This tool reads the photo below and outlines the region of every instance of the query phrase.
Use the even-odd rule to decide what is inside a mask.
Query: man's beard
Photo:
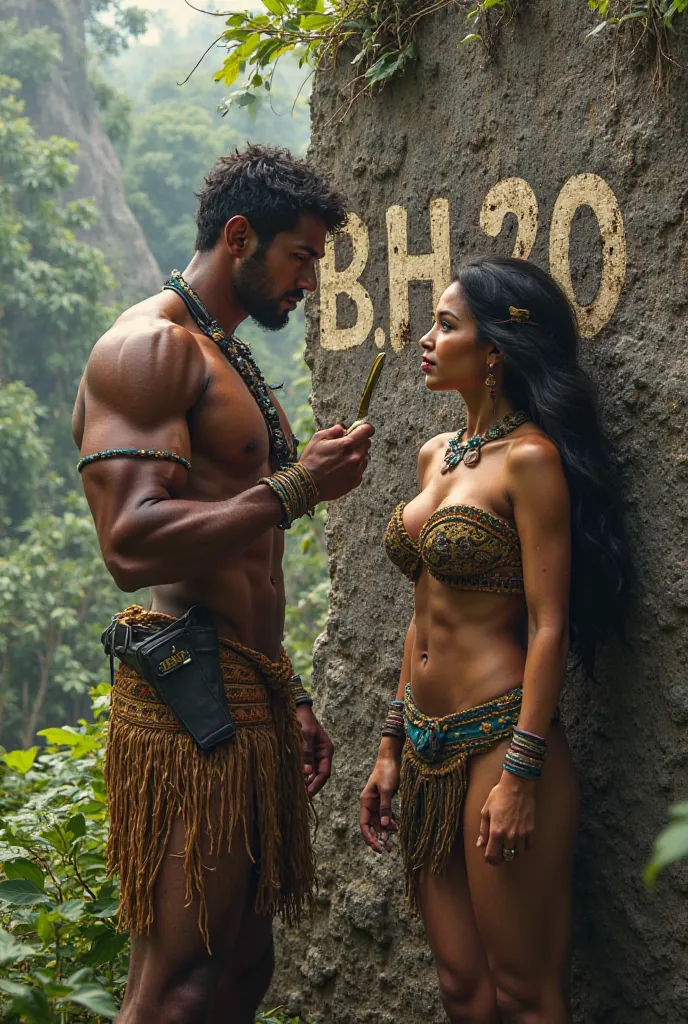
[[[272,295],[272,281],[265,267],[264,250],[260,245],[253,254],[247,258],[235,273],[233,283],[236,294],[241,304],[251,318],[266,329],[276,331],[284,327],[288,322],[289,310],[280,310],[280,303],[288,298],[298,301],[303,298],[303,292],[299,290],[285,293],[276,297]]]

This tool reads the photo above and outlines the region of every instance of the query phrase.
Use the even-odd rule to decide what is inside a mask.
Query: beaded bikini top
[[[517,530],[503,519],[474,506],[459,504],[439,508],[427,519],[416,541],[409,536],[403,522],[404,502],[395,509],[385,533],[384,542],[387,556],[408,578],[415,582],[422,568],[440,582],[457,589],[521,595],[524,591],[520,541]]]

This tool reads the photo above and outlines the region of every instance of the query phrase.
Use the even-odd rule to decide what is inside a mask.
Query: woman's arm
[[[360,825],[362,836],[367,845],[377,852],[390,851],[389,832],[396,830],[396,823],[393,817],[391,804],[399,784],[400,760],[403,740],[392,736],[382,736],[376,762],[370,777],[361,794]],[[415,619],[412,618],[406,637],[396,699],[403,699],[406,685],[410,678],[411,661],[415,639]]]
[[[522,442],[514,451],[510,459],[511,494],[515,519],[521,543],[525,592],[528,614],[528,645],[523,684],[523,704],[518,726],[545,738],[555,712],[563,683],[569,647],[568,607],[570,590],[571,552],[569,493],[558,452],[549,440],[538,437]]]
[[[404,699],[406,685],[410,681],[411,661],[415,640],[415,615],[411,620],[406,636],[400,673],[395,699],[400,700]],[[400,757],[403,740],[389,736],[382,736],[377,757]]]
[[[525,595],[528,613],[528,645],[523,684],[523,698],[519,727],[545,739],[555,712],[563,682],[569,646],[568,614],[571,554],[569,494],[558,451],[547,438],[529,435],[513,446],[508,458],[509,492],[521,543]],[[499,783],[491,792],[483,810],[478,846],[486,846],[486,859],[493,864],[503,863],[502,848],[524,851],[534,831],[537,781],[522,778],[504,770]]]

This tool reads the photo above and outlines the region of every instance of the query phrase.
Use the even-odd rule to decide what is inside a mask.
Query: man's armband
[[[176,462],[184,467],[187,471],[191,471],[191,464],[187,459],[170,451],[154,449],[107,449],[84,457],[77,463],[77,471],[81,472],[85,467],[94,462],[123,457],[127,458],[158,459]]]

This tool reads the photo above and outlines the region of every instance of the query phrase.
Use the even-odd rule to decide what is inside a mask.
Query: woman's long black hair
[[[460,269],[457,277],[466,303],[477,326],[479,339],[496,347],[503,355],[503,384],[505,393],[516,409],[526,411],[554,443],[559,451],[570,492],[572,541],[570,624],[572,653],[592,676],[597,643],[611,633],[624,636],[625,603],[630,577],[630,559],[624,532],[619,490],[600,416],[595,385],[579,362],[579,337],[575,316],[566,295],[550,276],[530,262],[513,258],[490,256],[470,260]],[[510,317],[509,306],[530,311],[527,323]]]

